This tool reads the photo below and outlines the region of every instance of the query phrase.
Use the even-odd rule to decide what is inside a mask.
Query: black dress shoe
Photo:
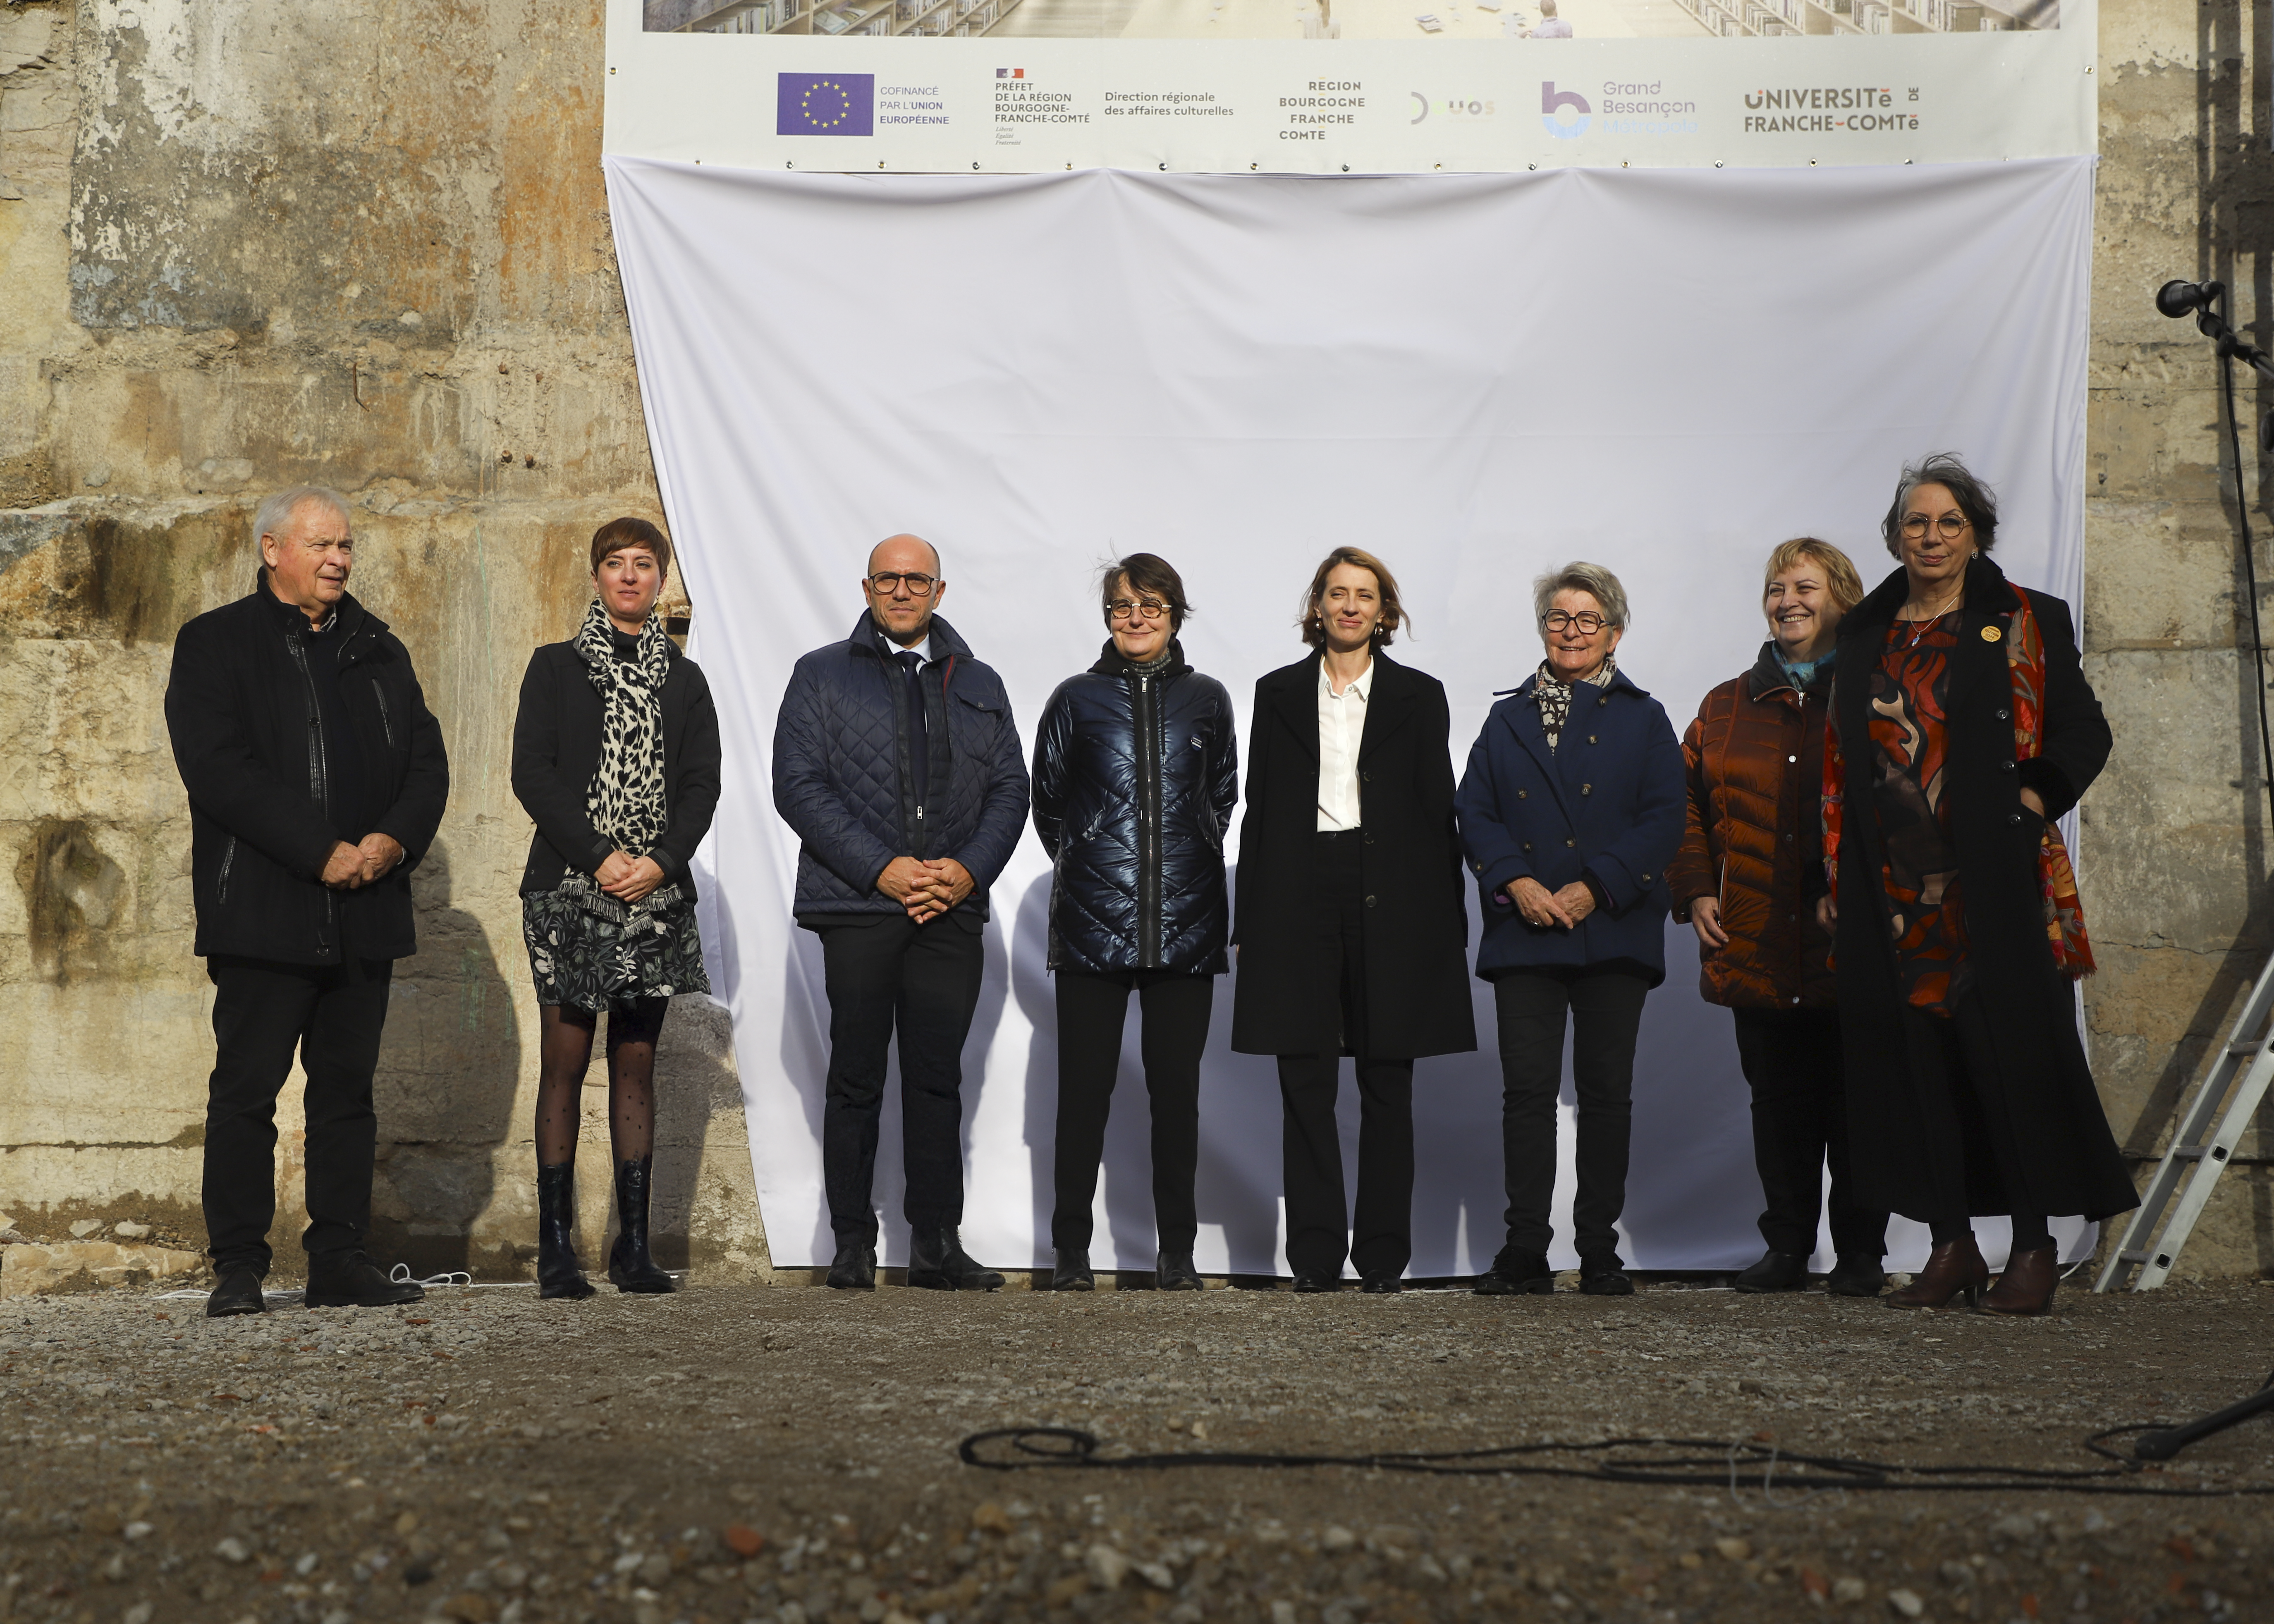
[[[424,1289],[413,1282],[394,1282],[361,1252],[316,1254],[309,1259],[309,1279],[303,1302],[309,1308],[343,1306],[373,1307],[398,1305],[424,1300]]]
[[[1876,1297],[1885,1289],[1886,1276],[1879,1258],[1843,1254],[1839,1257],[1826,1281],[1826,1290],[1833,1295],[1858,1297]]]
[[[1062,1251],[1057,1252],[1055,1265],[1049,1287],[1050,1290],[1088,1292],[1096,1289],[1095,1274],[1086,1252]]]
[[[1292,1289],[1299,1294],[1306,1294],[1338,1292],[1342,1288],[1342,1282],[1339,1273],[1329,1273],[1324,1271],[1299,1270],[1294,1274]]]
[[[1388,1274],[1380,1274],[1363,1276],[1360,1289],[1363,1294],[1400,1294],[1404,1289],[1401,1275]]]
[[[224,1270],[214,1292],[209,1295],[205,1310],[207,1316],[217,1318],[266,1312],[267,1306],[262,1290],[262,1275],[248,1267]]]
[[[1197,1291],[1204,1289],[1204,1284],[1196,1269],[1190,1252],[1172,1253],[1163,1252],[1156,1255],[1156,1288],[1164,1291]]]
[[[961,1248],[956,1225],[913,1229],[907,1285],[918,1289],[993,1290],[1005,1284],[1001,1274],[983,1268]]]
[[[1615,1256],[1606,1259],[1582,1259],[1580,1291],[1585,1295],[1605,1297],[1623,1297],[1634,1295],[1633,1281],[1623,1272],[1623,1265]]]
[[[1472,1292],[1483,1296],[1528,1295],[1551,1295],[1555,1289],[1554,1277],[1544,1252],[1518,1252],[1504,1251],[1496,1257],[1490,1270],[1479,1276]]]
[[[825,1284],[832,1289],[869,1290],[875,1289],[877,1259],[874,1246],[862,1243],[849,1243],[840,1246],[825,1279]]]
[[[1807,1257],[1770,1250],[1753,1264],[1736,1274],[1732,1282],[1735,1289],[1740,1293],[1757,1294],[1803,1290],[1807,1285]]]

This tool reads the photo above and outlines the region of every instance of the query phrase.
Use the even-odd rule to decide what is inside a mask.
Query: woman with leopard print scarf
[[[609,1257],[608,1276],[623,1292],[666,1293],[676,1288],[649,1252],[649,1211],[654,1120],[652,1078],[657,1036],[673,995],[709,990],[696,922],[689,859],[708,829],[719,793],[720,754],[716,711],[701,671],[674,645],[654,610],[671,563],[669,541],[647,521],[622,517],[599,528],[591,547],[595,596],[575,637],[538,649],[523,679],[514,736],[513,789],[538,826],[521,886],[526,944],[540,1007],[540,1074],[536,1125],[538,1194],[538,1278],[542,1297],[583,1298],[594,1293],[576,1257],[573,1175],[584,1083],[599,1014],[608,1015],[609,1115],[620,1233]]]

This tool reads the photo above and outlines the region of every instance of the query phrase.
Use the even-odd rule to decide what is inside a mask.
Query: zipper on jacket
[[[304,683],[309,717],[310,793],[320,815],[329,823],[328,772],[321,726],[320,705],[309,666],[309,654],[297,627],[288,635],[288,646]],[[320,953],[330,953],[337,929],[337,897],[328,885],[324,890],[324,924],[320,929],[315,950]]]
[[[229,881],[238,841],[237,836],[231,835],[228,839],[217,876],[215,903],[217,908],[225,903]]]
[[[374,673],[373,690],[381,722],[383,737],[386,744],[390,750],[394,748],[390,713],[384,696],[383,686]]]
[[[1159,705],[1148,673],[1137,676],[1133,704],[1133,739],[1137,751],[1138,850],[1138,896],[1140,966],[1146,968],[1160,967],[1163,949],[1162,801],[1161,770],[1163,753]]]

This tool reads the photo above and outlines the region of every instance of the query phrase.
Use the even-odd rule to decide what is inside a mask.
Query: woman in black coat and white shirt
[[[1058,1067],[1052,1229],[1055,1290],[1091,1290],[1092,1208],[1130,994],[1140,998],[1145,1073],[1150,1109],[1158,1289],[1201,1289],[1194,1262],[1199,1071],[1212,1013],[1214,978],[1226,971],[1227,908],[1222,845],[1239,791],[1234,717],[1224,686],[1188,666],[1175,635],[1190,611],[1178,573],[1157,555],[1139,553],[1118,560],[1100,583],[1109,641],[1096,663],[1054,691],[1038,727],[1031,785],[1034,826],[1053,861],[1049,964],[1055,975]]]
[[[1467,977],[1465,891],[1455,820],[1448,701],[1439,680],[1391,660],[1384,651],[1404,622],[1394,577],[1371,553],[1347,546],[1332,552],[1315,572],[1299,624],[1314,654],[1258,680],[1233,922],[1239,951],[1232,1049],[1276,1056],[1283,1096],[1288,1258],[1298,1292],[1338,1290],[1345,1259],[1354,1264],[1367,1292],[1397,1292],[1411,1256],[1412,1064],[1418,1057],[1474,1050],[1476,1042]],[[1335,1105],[1342,1056],[1355,1056],[1361,1113],[1355,1224],[1349,1222]]]
[[[655,1044],[671,996],[709,990],[695,919],[689,859],[709,828],[720,789],[720,743],[716,711],[702,672],[672,643],[654,610],[670,565],[670,543],[647,521],[623,517],[601,527],[591,545],[596,597],[574,639],[538,648],[523,678],[514,733],[512,788],[537,825],[522,883],[525,937],[540,1008],[540,1073],[536,1128],[539,1199],[538,1273],[541,1297],[578,1298],[593,1295],[575,1256],[573,1173],[584,1083],[599,1012],[609,1013],[610,1124],[620,1228],[607,1274],[622,1292],[666,1293],[675,1286],[649,1255],[648,1233]]]

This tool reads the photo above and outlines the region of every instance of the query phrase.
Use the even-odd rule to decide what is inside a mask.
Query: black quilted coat
[[[1156,671],[1133,673],[1110,642],[1096,665],[1061,684],[1049,702],[1038,730],[1032,780],[1034,824],[1053,863],[1049,966],[1100,973],[1161,968],[1211,975],[1225,973],[1228,907],[1223,853],[1224,837],[1238,800],[1237,747],[1232,707],[1222,684],[1191,669],[1173,641],[1168,665]]]
[[[798,661],[778,716],[772,763],[776,809],[802,839],[794,906],[801,923],[849,914],[900,914],[902,906],[875,888],[877,877],[895,857],[953,858],[972,875],[976,888],[961,907],[981,921],[988,918],[990,890],[1018,843],[1028,807],[1024,763],[1005,685],[943,618],[930,621],[933,661],[923,668],[931,805],[919,809],[910,790],[906,689],[897,670],[885,663],[885,638],[865,609],[847,639],[809,652]]]

